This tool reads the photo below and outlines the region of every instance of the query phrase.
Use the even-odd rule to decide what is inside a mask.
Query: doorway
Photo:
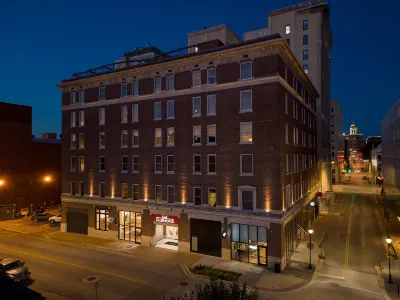
[[[178,250],[178,241],[179,235],[178,226],[171,226],[156,224],[156,230],[154,238],[155,243],[155,247],[173,250]]]
[[[258,264],[262,265],[267,266],[267,246],[261,245],[259,245],[258,248]]]

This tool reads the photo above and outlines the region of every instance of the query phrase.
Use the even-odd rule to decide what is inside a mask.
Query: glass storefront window
[[[141,213],[132,212],[126,211],[120,211],[119,214],[119,239],[133,242],[137,243],[141,243]]]
[[[95,229],[97,230],[108,231],[108,226],[109,210],[107,209],[96,208],[95,211]]]

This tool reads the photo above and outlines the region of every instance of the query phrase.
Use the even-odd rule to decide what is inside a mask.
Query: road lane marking
[[[350,212],[348,225],[346,239],[345,253],[344,262],[344,268],[347,269],[348,267],[349,245],[350,247],[350,236],[352,219],[353,209],[355,195],[353,193],[352,198],[352,202],[350,208]]]
[[[16,253],[25,255],[50,261],[53,262],[70,266],[99,273],[122,279],[123,279],[134,282],[143,284],[147,284],[148,282],[147,281],[136,278],[123,275],[98,269],[85,266],[66,261],[61,260],[50,257],[45,256],[38,254],[28,252],[9,248],[0,247],[0,250],[2,250],[6,252]]]

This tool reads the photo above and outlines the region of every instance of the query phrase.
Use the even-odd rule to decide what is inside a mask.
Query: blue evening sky
[[[37,135],[43,132],[61,132],[61,93],[55,85],[63,79],[71,77],[74,73],[122,58],[123,53],[137,46],[143,46],[148,42],[166,51],[187,45],[187,33],[220,24],[227,23],[240,38],[244,32],[266,27],[268,11],[292,4],[292,0],[275,0],[218,1],[214,0],[192,1],[130,1],[80,0],[60,1],[2,0],[0,4],[0,64],[1,88],[0,101],[22,104],[33,106],[33,133]],[[386,0],[381,3],[357,0],[331,0],[331,21],[334,38],[332,56],[331,99],[339,99],[344,112],[346,132],[352,121],[356,122],[361,132],[367,135],[379,135],[381,120],[398,96],[400,62],[398,58],[400,46],[400,22],[398,17],[400,2],[396,0]]]

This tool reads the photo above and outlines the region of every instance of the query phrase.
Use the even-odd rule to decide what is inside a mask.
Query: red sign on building
[[[178,222],[179,218],[176,216],[172,216],[157,214],[153,214],[152,216],[152,220],[153,222],[169,224],[178,224]]]

